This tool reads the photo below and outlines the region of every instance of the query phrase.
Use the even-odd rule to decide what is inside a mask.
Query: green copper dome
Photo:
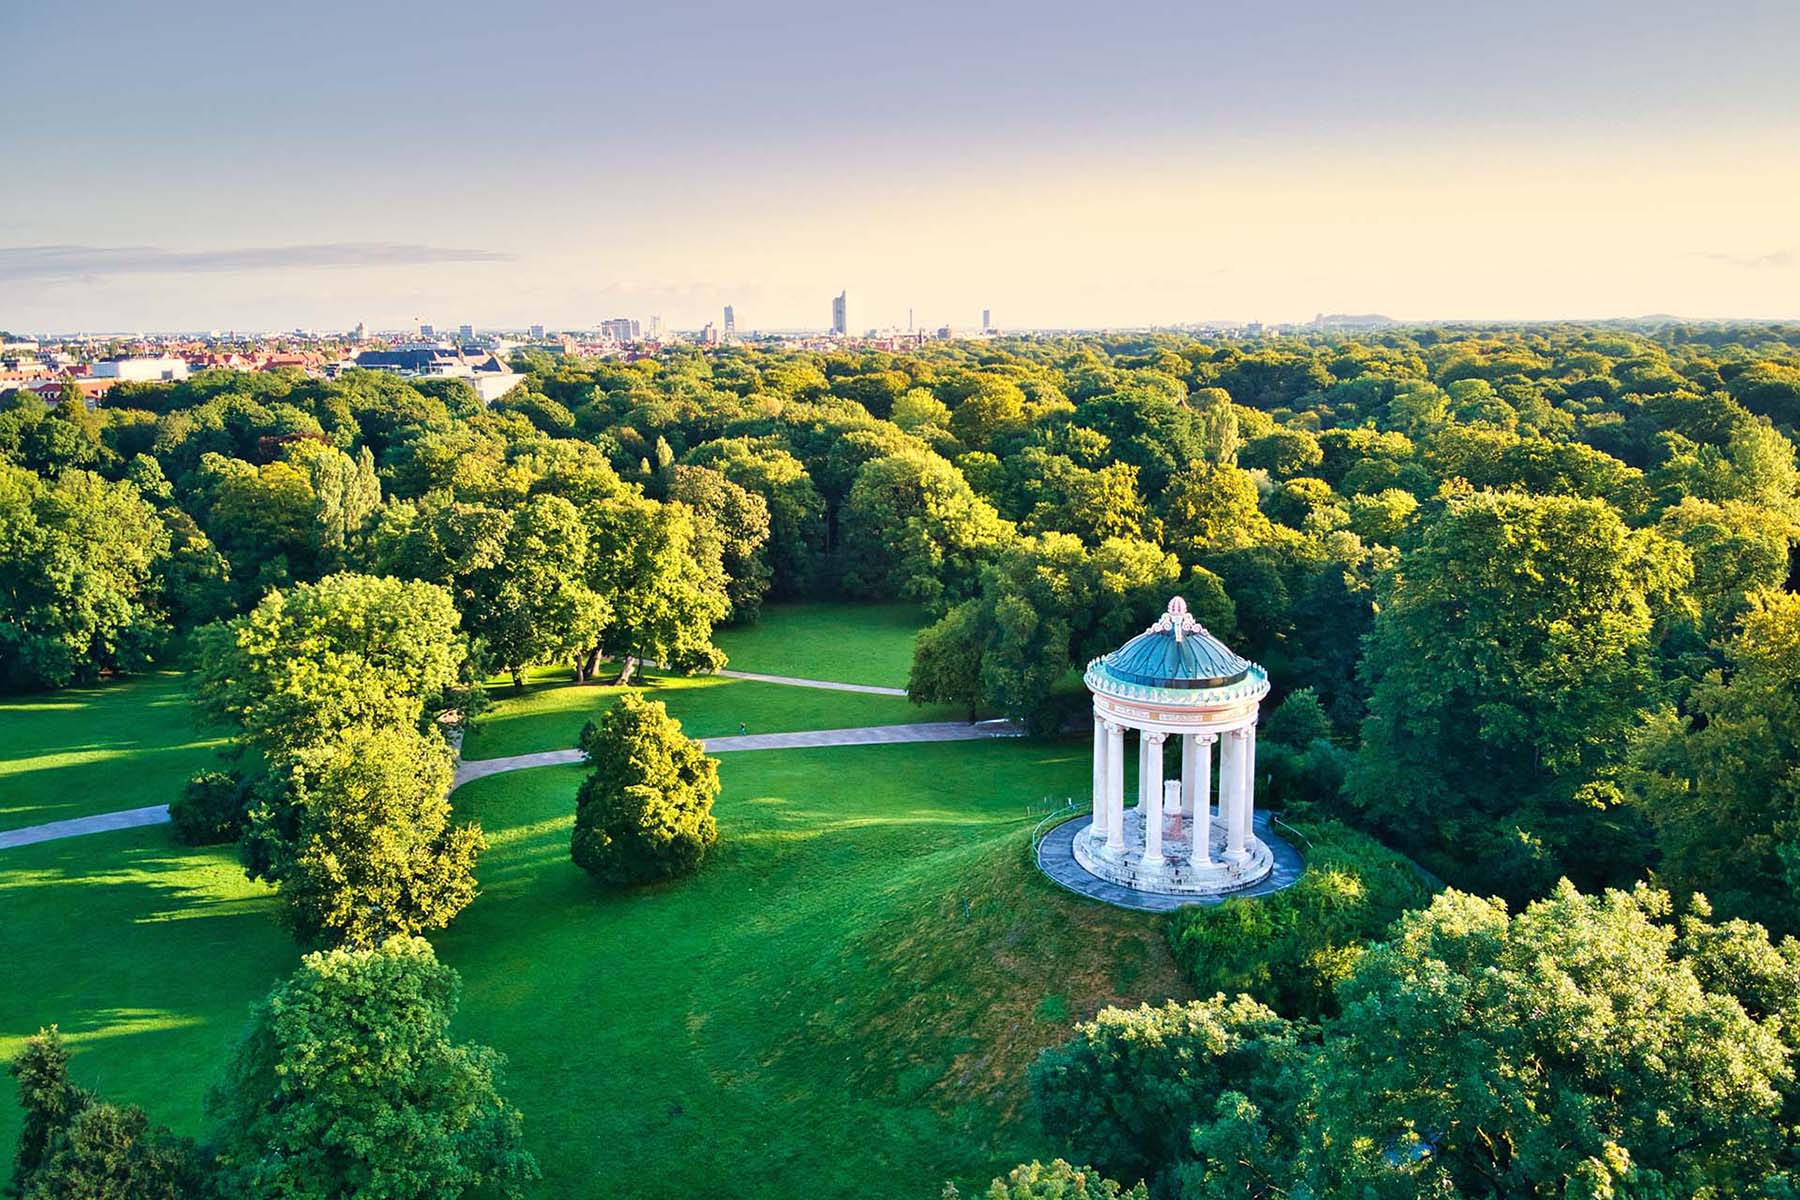
[[[1146,688],[1193,690],[1224,688],[1243,681],[1253,673],[1254,665],[1237,655],[1201,626],[1189,613],[1184,600],[1177,596],[1154,625],[1116,650],[1099,658],[1089,669],[1107,679]]]

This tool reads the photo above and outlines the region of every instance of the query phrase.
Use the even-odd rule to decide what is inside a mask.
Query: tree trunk
[[[625,686],[630,683],[638,661],[634,654],[626,654],[622,660],[620,670],[614,682],[615,686]]]
[[[601,656],[601,646],[595,646],[584,652],[578,660],[577,669],[577,682],[585,684],[594,682]]]
[[[518,690],[522,689],[524,685],[524,677],[521,668],[514,666],[509,668],[514,688]]]

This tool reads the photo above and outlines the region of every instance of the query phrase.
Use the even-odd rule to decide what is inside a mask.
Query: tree
[[[11,1194],[24,1196],[37,1173],[46,1165],[60,1147],[74,1117],[94,1103],[93,1095],[71,1083],[68,1072],[69,1054],[57,1027],[53,1025],[28,1038],[21,1053],[10,1065],[7,1072],[19,1080],[19,1106],[23,1114],[10,1188]]]
[[[1142,631],[1181,582],[1175,558],[1150,543],[1126,539],[1107,539],[1091,551],[1069,534],[1050,533],[1018,540],[983,571],[979,597],[920,635],[908,692],[919,702],[981,703],[1041,729],[1061,724],[1054,693],[1073,667]]]
[[[1427,909],[1403,918],[1388,941],[1367,951],[1339,993],[1342,1016],[1328,1023],[1317,1072],[1314,1195],[1471,1196],[1754,1195],[1779,1182],[1788,1140],[1783,1110],[1794,1094],[1792,1026],[1732,993],[1744,985],[1721,974],[1717,941],[1700,921],[1687,923],[1685,940],[1666,924],[1668,896],[1647,888],[1585,897],[1564,880],[1549,897],[1510,917],[1501,903],[1446,891]]]
[[[206,1170],[191,1141],[174,1137],[164,1126],[152,1128],[146,1115],[135,1106],[115,1106],[70,1082],[68,1071],[69,1056],[55,1025],[29,1038],[8,1071],[19,1080],[19,1099],[24,1115],[9,1193],[25,1200],[193,1200],[212,1193]]]
[[[1029,1069],[1029,1082],[1034,1104],[1047,1134],[1073,1146],[1107,1172],[1118,1177],[1157,1177],[1188,1156],[1189,1136],[1195,1124],[1222,1093],[1235,1092],[1261,1098],[1284,1067],[1301,1054],[1300,1036],[1288,1021],[1245,996],[1229,1000],[1221,995],[1209,1000],[1133,1009],[1105,1008],[1092,1021],[1077,1025],[1071,1041],[1044,1051]]]
[[[167,620],[156,587],[156,572],[169,553],[170,537],[153,509],[129,482],[110,482],[84,470],[66,470],[50,484],[21,469],[0,463],[0,675],[13,687],[62,687],[74,682],[94,682],[102,673],[140,670],[148,665],[163,636]]]
[[[525,666],[558,658],[574,663],[578,681],[585,682],[589,650],[600,641],[612,614],[608,602],[589,586],[588,575],[592,565],[589,532],[574,504],[559,495],[539,495],[512,514],[501,553],[495,561],[470,573],[472,628],[480,629],[488,659],[510,673],[515,687],[523,687]]]
[[[1185,908],[1172,915],[1167,932],[1174,955],[1198,994],[1246,994],[1285,1015],[1313,1019],[1336,1008],[1332,993],[1352,970],[1370,942],[1378,940],[1397,917],[1430,901],[1430,892],[1411,862],[1364,835],[1335,822],[1305,823],[1306,871],[1294,885],[1271,896],[1228,899],[1218,906]]]
[[[581,747],[592,769],[578,793],[571,849],[575,863],[608,884],[634,884],[658,881],[695,871],[719,837],[711,809],[719,791],[716,760],[706,757],[700,744],[682,734],[680,722],[669,716],[664,705],[627,693],[596,723],[591,722],[581,733]]]
[[[724,577],[716,562],[709,564],[699,552],[700,537],[693,511],[680,502],[662,503],[623,494],[586,505],[580,510],[591,535],[588,582],[613,614],[601,643],[588,648],[586,676],[592,677],[606,648],[625,657],[618,682],[628,681],[637,659],[649,658],[679,670],[709,670],[724,665],[724,656],[710,643],[713,627],[724,618],[729,606]]]
[[[431,584],[347,573],[269,593],[249,614],[201,630],[195,697],[207,716],[237,725],[247,743],[270,757],[324,742],[354,726],[414,727],[443,704],[446,691],[454,686],[466,652],[457,632],[458,616],[444,590]]]
[[[222,1192],[251,1200],[329,1200],[349,1196],[380,1196],[400,1200],[438,1200],[476,1193],[518,1198],[538,1173],[534,1158],[522,1147],[522,1116],[501,1094],[503,1058],[489,1047],[451,1042],[447,1027],[457,1005],[460,981],[422,939],[394,937],[375,948],[309,953],[295,974],[258,1005],[220,1083],[208,1095],[208,1110],[219,1122],[218,1151]]]
[[[373,729],[354,728],[325,743],[295,752],[284,773],[250,810],[244,853],[254,873],[278,886],[284,922],[302,943],[370,947],[390,937],[445,927],[477,894],[473,865],[487,844],[477,824],[452,825],[448,796],[453,776],[451,753],[441,738],[403,726]]]
[[[885,599],[912,599],[940,612],[972,594],[982,563],[1012,537],[1012,527],[1000,519],[989,502],[977,497],[956,467],[927,451],[907,450],[870,461],[858,472],[840,517],[845,587],[855,595]]]
[[[1727,670],[1713,672],[1693,690],[1691,719],[1684,723],[1672,709],[1663,709],[1647,720],[1633,750],[1643,810],[1656,827],[1662,859],[1662,879],[1681,892],[1704,891],[1722,914],[1756,920],[1782,932],[1800,932],[1800,904],[1795,893],[1800,873],[1800,596],[1788,592],[1757,594],[1724,648]]]
[[[689,506],[717,541],[731,607],[728,615],[734,622],[751,623],[756,620],[763,598],[769,588],[772,572],[765,559],[765,547],[770,535],[770,511],[763,497],[729,480],[722,473],[708,468],[676,465],[669,496]]]
[[[1699,604],[1703,630],[1710,636],[1723,631],[1747,609],[1753,594],[1781,589],[1788,577],[1791,546],[1800,541],[1800,527],[1787,513],[1747,502],[1731,500],[1715,503],[1689,497],[1662,513],[1657,529],[1688,548],[1693,562],[1694,580],[1688,591]]]
[[[1216,466],[1198,463],[1172,477],[1163,498],[1164,516],[1169,546],[1190,563],[1205,553],[1266,543],[1274,536],[1269,520],[1259,509],[1257,487],[1249,473],[1232,466]]]
[[[1148,1200],[1149,1194],[1145,1184],[1140,1182],[1127,1189],[1115,1180],[1104,1178],[1092,1167],[1075,1167],[1060,1158],[1047,1165],[1036,1161],[1016,1167],[1004,1177],[994,1179],[986,1194],[986,1200]],[[955,1200],[955,1189],[948,1186],[943,1194],[946,1200]]]
[[[1371,691],[1362,747],[1348,783],[1352,799],[1394,839],[1475,884],[1518,898],[1537,892],[1565,870],[1598,883],[1635,871],[1644,854],[1642,827],[1601,773],[1613,765],[1651,690],[1652,599],[1679,588],[1654,533],[1629,530],[1604,500],[1465,492],[1452,494],[1394,573],[1365,649],[1364,672]]]

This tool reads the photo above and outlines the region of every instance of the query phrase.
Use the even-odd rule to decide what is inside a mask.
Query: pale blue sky
[[[849,289],[852,324],[976,322],[985,306],[1005,325],[1100,325],[1380,310],[1406,318],[1636,315],[1800,315],[1800,87],[1792,68],[1800,5],[1778,3],[1240,4],[606,4],[168,3],[12,0],[0,5],[0,41],[16,64],[5,113],[12,182],[0,196],[0,327],[134,329],[433,323],[588,325],[619,313],[694,327],[734,301],[743,327],[823,326],[832,293]]]

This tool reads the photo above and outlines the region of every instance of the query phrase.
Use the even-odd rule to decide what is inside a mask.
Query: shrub
[[[1185,908],[1172,917],[1167,929],[1176,960],[1200,994],[1246,992],[1285,1015],[1313,1017],[1331,1008],[1335,986],[1349,975],[1366,941],[1379,937],[1397,917],[1430,901],[1430,890],[1412,863],[1369,837],[1334,821],[1299,826],[1310,843],[1304,875],[1292,887],[1266,897],[1229,899],[1217,906]]]
[[[245,819],[245,786],[236,772],[206,771],[195,775],[187,783],[182,794],[168,806],[174,832],[178,841],[188,845],[199,846],[235,841],[242,833]]]
[[[628,693],[596,723],[590,722],[582,731],[581,748],[594,768],[579,790],[571,850],[575,862],[600,880],[615,884],[644,883],[673,877],[695,870],[717,839],[717,826],[710,809],[719,791],[716,760],[706,757],[699,743],[685,736],[661,702],[648,702]]]

